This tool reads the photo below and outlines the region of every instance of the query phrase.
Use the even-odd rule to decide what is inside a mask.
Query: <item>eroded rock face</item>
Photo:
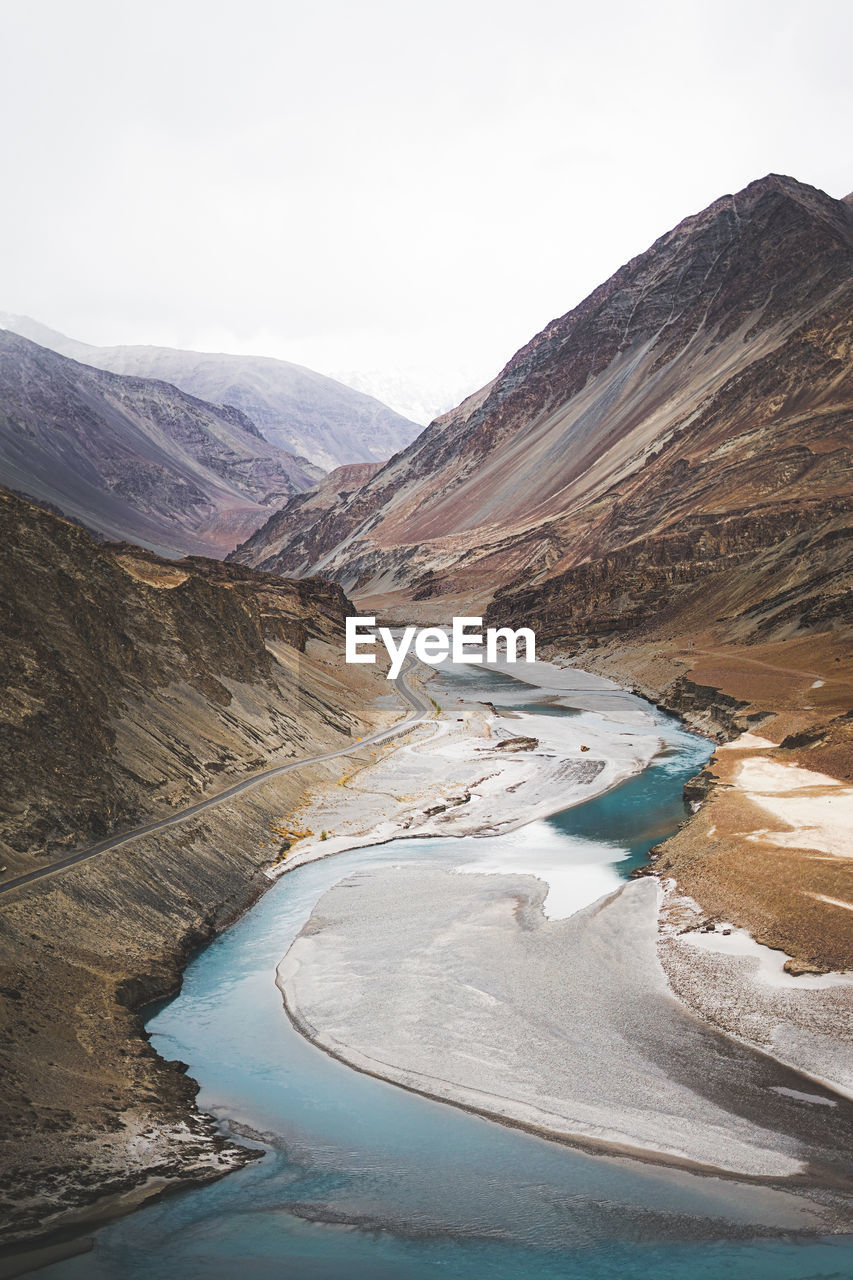
[[[188,803],[215,781],[260,768],[268,752],[303,748],[313,723],[347,735],[358,721],[299,674],[299,658],[309,637],[334,640],[342,635],[347,602],[339,586],[318,580],[289,581],[199,557],[169,562],[130,544],[98,545],[82,530],[8,494],[0,493],[0,513],[3,683],[0,710],[7,750],[16,762],[0,774],[0,838],[7,846],[3,861],[19,869],[134,824],[144,816]],[[293,654],[290,671],[271,652],[279,644]]]
[[[343,618],[350,607],[338,585],[309,579],[297,583],[199,557],[167,561],[133,544],[96,545],[84,530],[0,490],[0,724],[5,754],[0,779],[0,883],[103,836],[185,807],[252,771],[345,745],[394,713],[372,711],[371,675],[342,663]],[[339,775],[339,762],[321,762],[270,780],[187,820],[0,895],[0,1074],[0,1242],[43,1235],[103,1196],[213,1179],[253,1156],[223,1139],[193,1105],[197,1087],[181,1065],[160,1060],[145,1039],[138,1008],[176,989],[188,955],[236,917],[270,882],[263,874],[282,848],[281,831],[309,788]]]
[[[381,464],[360,463],[338,467],[310,490],[292,497],[244,544],[239,553],[232,551],[226,559],[238,563],[248,564],[275,572],[279,567],[279,558],[285,547],[291,560],[295,557],[299,533],[304,532],[307,540],[302,547],[302,559],[294,571],[299,572],[310,564],[315,555],[318,535],[318,520],[326,514],[332,506],[346,499],[374,476],[381,469]]]
[[[626,631],[672,596],[725,568],[740,575],[764,553],[794,537],[801,559],[817,548],[819,573],[834,567],[844,552],[849,501],[849,419],[853,397],[850,370],[853,213],[847,204],[788,178],[771,176],[687,219],[518,352],[491,385],[437,422],[358,490],[331,498],[310,526],[282,515],[235,553],[235,558],[282,572],[322,571],[370,604],[427,620],[443,618],[452,599],[484,605],[496,591],[494,621],[525,616],[551,635]],[[811,624],[837,615],[836,599],[810,599]],[[796,616],[800,604],[781,589],[776,607]]]

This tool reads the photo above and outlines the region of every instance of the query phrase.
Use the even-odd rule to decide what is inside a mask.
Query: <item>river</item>
[[[636,725],[636,711],[667,746],[646,770],[605,794],[505,837],[411,840],[366,847],[306,865],[283,877],[243,918],[189,963],[180,995],[151,1014],[147,1026],[161,1055],[183,1060],[201,1085],[198,1103],[231,1133],[254,1134],[264,1158],[214,1184],[169,1196],[101,1229],[90,1252],[43,1269],[39,1274],[57,1280],[148,1280],[291,1277],[295,1280],[456,1280],[719,1280],[828,1280],[853,1274],[851,1239],[794,1236],[764,1188],[605,1156],[589,1155],[435,1102],[357,1072],[323,1054],[294,1030],[283,1011],[274,970],[323,892],[357,869],[412,861],[482,870],[559,868],[551,889],[561,913],[583,905],[624,878],[684,816],[681,787],[709,755],[709,745],[648,705],[620,694]],[[468,680],[481,695],[519,710],[543,711],[515,680],[482,671]],[[577,710],[568,696],[547,704],[548,714],[614,715],[606,694],[584,694]]]

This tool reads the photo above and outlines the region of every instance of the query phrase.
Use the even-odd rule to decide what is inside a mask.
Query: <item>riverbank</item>
[[[842,630],[796,636],[779,643],[725,644],[712,629],[698,629],[689,638],[666,625],[651,639],[623,636],[598,642],[565,641],[559,652],[590,670],[624,683],[682,718],[688,726],[736,748],[717,751],[696,791],[704,796],[702,814],[668,841],[655,869],[674,880],[685,895],[698,903],[707,921],[729,922],[745,930],[758,942],[786,954],[791,972],[853,971],[849,869],[853,848],[850,819],[853,802],[853,676],[850,669],[849,636]]]
[[[195,1104],[198,1087],[182,1063],[166,1062],[153,1051],[144,1030],[140,1008],[177,991],[189,957],[232,923],[270,886],[265,871],[286,839],[292,813],[310,791],[338,776],[339,760],[325,760],[267,780],[172,827],[152,833],[3,895],[0,913],[0,962],[7,1027],[4,1055],[5,1083],[1,1190],[3,1267],[18,1267],[8,1256],[19,1245],[91,1230],[123,1204],[218,1179],[256,1157],[251,1149],[228,1140]],[[379,747],[359,743],[329,712],[329,707],[357,706],[364,735],[402,719],[406,709],[381,676],[340,668],[337,647],[313,640],[297,659],[304,684],[299,732],[321,749],[353,748],[352,769],[374,761]]]
[[[284,1266],[295,1275],[423,1280],[437,1273],[473,1280],[490,1275],[519,1275],[534,1280],[620,1276],[632,1280],[665,1274],[677,1280],[716,1280],[721,1271],[757,1279],[770,1274],[790,1280],[809,1274],[847,1274],[851,1242],[827,1235],[827,1209],[802,1189],[695,1173],[689,1169],[585,1151],[433,1101],[353,1069],[314,1047],[283,1014],[274,969],[326,890],[359,872],[438,861],[449,872],[458,864],[459,845],[486,847],[514,842],[515,834],[496,838],[397,842],[316,861],[287,878],[189,964],[180,995],[148,1019],[153,1044],[163,1056],[184,1059],[203,1083],[199,1103],[231,1130],[264,1140],[266,1157],[226,1179],[162,1201],[99,1232],[92,1253],[56,1269],[56,1280],[159,1280],[174,1274],[233,1280],[236,1264],[242,1274],[277,1275]],[[602,811],[605,798],[569,812],[575,824],[585,810]],[[562,819],[531,825],[565,829]],[[638,792],[630,781],[619,792]]]
[[[790,1104],[835,1113],[851,1083],[846,1052],[853,998],[851,980],[839,975],[798,979],[783,971],[783,961],[723,921],[715,932],[704,911],[669,882],[664,894],[633,884],[549,928],[541,880],[475,876],[480,890],[440,876],[423,889],[402,869],[361,876],[326,895],[280,967],[278,979],[289,1015],[312,1042],[351,1065],[426,1094],[559,1138],[748,1177],[807,1178],[806,1168],[837,1166],[829,1181],[846,1177],[831,1124],[817,1148],[808,1147]],[[613,693],[612,719],[620,716],[619,691],[570,668],[540,663],[535,674],[539,693],[572,691],[573,704],[584,703],[583,688]],[[455,834],[452,819],[439,825],[415,805],[367,837]],[[754,1085],[755,1054],[740,1055],[734,1040],[769,1056],[777,1082]],[[390,795],[393,789],[380,768],[365,772],[360,786]],[[772,745],[748,733],[728,753],[739,758]],[[639,1009],[641,1022],[656,1025],[653,1055],[645,1032],[626,1036]],[[578,1023],[578,1006],[589,990],[610,992],[600,1007],[594,1000]],[[520,714],[518,733],[532,735],[531,705]],[[702,827],[704,810],[685,824],[680,835]],[[525,950],[537,930],[539,953],[534,964]],[[701,1042],[685,1050],[697,1026],[689,1013],[700,1017]],[[801,816],[813,820],[815,797],[807,797]],[[598,927],[610,937],[611,949],[595,944]],[[323,853],[317,845],[304,849],[305,861]],[[494,730],[496,708],[490,705],[485,724]],[[365,840],[352,816],[354,845]],[[583,1091],[590,1078],[597,1082],[593,1098]],[[469,833],[476,811],[468,811],[464,831]],[[351,816],[365,799],[350,797]],[[496,722],[517,714],[503,706]],[[345,822],[346,800],[335,815]],[[802,1072],[817,1084],[811,1092]],[[421,757],[422,742],[409,749]]]
[[[468,803],[486,813],[504,827],[524,821],[524,803],[550,812],[564,803],[554,790],[567,787],[572,769],[576,787],[611,784],[641,766],[651,747],[638,757],[629,745],[606,761],[575,748],[541,761],[535,751],[502,756],[489,727],[489,711],[477,704],[457,735],[432,723],[379,746],[356,747],[347,758],[320,762],[267,781],[170,829],[145,835],[52,877],[17,888],[4,899],[0,943],[0,961],[15,972],[12,1045],[25,1057],[11,1061],[9,1105],[18,1105],[4,1142],[4,1242],[66,1238],[108,1219],[124,1197],[152,1198],[172,1189],[203,1184],[254,1159],[254,1151],[225,1139],[194,1103],[197,1086],[180,1063],[165,1062],[153,1052],[143,1032],[139,1008],[176,990],[188,957],[236,919],[271,884],[267,872],[297,864],[311,847],[332,853],[335,841],[319,841],[320,826],[306,821],[305,797],[332,794],[348,805],[354,779],[369,773],[358,815],[366,832],[385,819],[376,779],[387,769],[422,801],[436,823],[448,794],[446,750],[461,761],[478,751],[476,775],[490,774]],[[367,732],[398,720],[401,701],[380,675],[345,669]],[[302,674],[340,699],[346,692],[333,648],[313,641],[300,659]],[[409,750],[411,738],[435,740],[426,765]],[[319,744],[337,745],[330,725],[306,724]],[[507,806],[502,799],[504,785],[514,788],[515,801]],[[589,734],[591,743],[603,746],[604,736]],[[32,1080],[32,1062],[44,1064]]]
[[[139,1018],[125,1009],[175,988],[190,946],[203,945],[269,885],[269,877],[336,850],[401,835],[471,834],[486,820],[494,830],[510,832],[524,822],[533,803],[542,814],[563,808],[571,795],[582,798],[642,768],[659,741],[646,723],[647,743],[638,751],[638,725],[623,722],[617,733],[625,739],[610,762],[610,774],[598,769],[588,781],[558,773],[563,767],[606,762],[615,722],[625,715],[625,697],[617,689],[574,670],[549,675],[561,688],[538,685],[556,699],[570,687],[573,701],[583,703],[584,690],[611,690],[613,715],[609,728],[597,728],[592,718],[568,717],[557,730],[555,716],[536,715],[536,735],[530,734],[531,714],[508,705],[496,710],[488,698],[454,701],[456,694],[441,694],[445,724],[432,723],[392,746],[359,752],[342,775],[339,760],[306,771],[304,778],[267,783],[247,801],[193,827],[180,848],[140,844],[132,863],[145,903],[132,913],[137,920],[178,883],[180,909],[171,908],[166,946],[155,960],[139,945],[132,957],[123,956],[123,971],[135,974],[120,994],[125,1012],[111,1035],[110,1023],[116,1021],[109,999],[98,1004],[103,1024],[97,1051],[111,1068],[131,1046],[136,1070],[133,1087],[145,1098],[143,1110],[156,1116],[154,1141],[145,1134],[132,1153],[120,1149],[121,1135],[105,1162],[86,1171],[88,1182],[69,1172],[57,1221],[69,1227],[82,1206],[125,1175],[139,1185],[160,1170],[171,1188],[222,1176],[224,1161],[215,1169],[199,1168],[198,1156],[177,1141],[177,1127],[188,1116],[199,1116],[193,1107],[194,1086],[181,1071],[157,1058],[140,1038]],[[102,867],[76,871],[75,876],[95,876],[82,890],[85,902],[95,902],[119,941],[124,936],[114,916],[123,893],[115,883],[116,863],[105,862]],[[245,1149],[229,1145],[208,1125],[203,1145],[232,1151],[231,1159],[252,1159]],[[397,704],[386,688],[374,716],[392,719]],[[475,784],[467,799],[456,779],[456,768],[472,769]],[[538,744],[507,752],[498,742],[539,736]],[[272,830],[289,832],[291,848],[270,867],[282,838]],[[65,897],[56,884],[50,912],[54,921]],[[184,861],[204,869],[213,850],[212,875],[197,876]],[[26,1195],[38,1192],[38,1153]],[[178,1081],[179,1096],[173,1099],[157,1073],[173,1085]],[[196,905],[201,896],[212,905],[200,920]],[[67,981],[57,986],[57,998],[70,998]],[[44,982],[54,962],[46,945]],[[447,760],[453,761],[454,782],[447,783]],[[93,1013],[78,1003],[88,1026]],[[100,1144],[90,1141],[86,1153],[89,1159]],[[532,697],[529,689],[519,691],[518,701]],[[312,800],[299,806],[309,786]],[[62,1144],[53,1141],[50,1148],[54,1156]],[[315,834],[299,839],[296,833],[308,830]]]
[[[278,981],[288,1013],[299,1029],[321,1048],[357,1068],[416,1091],[584,1148],[744,1178],[851,1189],[842,1133],[853,1135],[853,1108],[816,1085],[811,1108],[796,1102],[803,1078],[723,1036],[692,1016],[673,998],[657,954],[659,889],[652,879],[637,880],[563,920],[545,919],[543,882],[523,876],[465,875],[404,866],[358,873],[327,892],[278,969]]]
[[[608,679],[546,662],[510,666],[502,662],[489,667],[470,668],[461,681],[458,672],[420,670],[420,677],[440,716],[401,744],[390,744],[374,765],[354,771],[345,768],[335,786],[319,789],[294,817],[294,826],[314,833],[298,842],[268,874],[274,878],[316,858],[401,837],[485,836],[509,833],[533,821],[598,796],[645,769],[663,745],[660,729],[633,696]],[[512,678],[494,688],[489,683],[490,670]],[[576,714],[553,715],[566,707],[569,703]]]

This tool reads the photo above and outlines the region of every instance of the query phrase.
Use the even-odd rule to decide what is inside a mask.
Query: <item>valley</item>
[[[362,485],[319,501],[309,517],[299,496],[290,499],[229,558],[273,572],[321,573],[341,583],[360,608],[385,620],[444,624],[455,614],[483,613],[486,626],[532,627],[541,651],[627,684],[721,742],[744,730],[761,732],[770,762],[814,772],[828,799],[835,786],[850,790],[853,743],[850,660],[853,544],[851,529],[853,205],[786,177],[771,174],[680,223],[521,349],[493,381],[427,430]],[[816,968],[851,965],[848,863],[818,847],[779,868],[782,844],[719,759],[705,777],[720,848],[678,836],[661,863],[711,908]],[[764,834],[744,858],[744,831],[759,823]]]
[[[226,1277],[236,1248],[258,1268],[283,1257],[303,1268],[424,1275],[439,1262],[465,1278],[508,1263],[537,1278],[607,1269],[615,1256],[624,1275],[643,1276],[649,1253],[675,1275],[705,1276],[704,1266],[770,1267],[792,1278],[803,1263],[844,1268],[848,1243],[832,1233],[843,1222],[845,1177],[836,1142],[850,1107],[837,1093],[709,1031],[668,994],[655,952],[653,885],[624,878],[679,816],[681,780],[708,754],[708,746],[638,700],[580,672],[539,667],[529,684],[492,672],[446,672],[428,684],[449,712],[374,763],[318,790],[296,814],[300,824],[334,823],[329,839],[300,839],[272,890],[232,928],[190,962],[179,998],[150,1012],[148,1026],[159,1053],[186,1061],[203,1086],[198,1100],[231,1136],[262,1156],[234,1175],[100,1229],[90,1253],[86,1240],[70,1240],[48,1276],[154,1276],[175,1265]],[[549,755],[572,755],[582,737],[596,754],[615,746],[621,726],[637,745],[666,739],[670,751],[590,802],[555,780],[539,801],[552,817],[533,821],[525,791],[540,786]],[[468,765],[497,766],[500,741],[523,727],[542,734],[538,767],[515,757],[516,776],[453,800],[446,772],[439,805],[432,801],[442,761],[454,760],[453,781]],[[533,1105],[531,1092],[570,1067],[573,1127]],[[811,993],[830,1022],[846,992],[831,986]],[[773,988],[792,1026],[807,994]],[[744,972],[739,997],[764,999],[762,984]],[[270,976],[276,967],[294,1028],[285,1016]],[[558,1058],[547,1061],[547,1037],[556,1035]],[[514,1017],[523,1020],[516,1058]],[[498,1097],[485,1092],[499,1072]],[[564,1044],[565,1024],[579,1032]]]
[[[0,985],[5,1018],[2,1195],[7,1275],[38,1266],[56,1280],[162,1275],[179,1265],[230,1278],[238,1253],[262,1267],[290,1257],[310,1274],[426,1276],[448,1261],[460,1277],[510,1273],[550,1278],[563,1255],[579,1275],[646,1275],[636,1244],[648,1241],[663,1274],[694,1280],[714,1261],[754,1277],[848,1267],[851,990],[850,870],[853,775],[851,482],[853,203],[773,173],[682,221],[520,349],[493,381],[421,431],[380,405],[286,362],[157,348],[87,346],[13,315],[0,334],[0,572],[4,674],[0,710],[8,767],[0,778]],[[468,618],[536,633],[536,662],[425,665],[416,632]],[[347,618],[372,615],[383,630],[375,666],[347,660]]]

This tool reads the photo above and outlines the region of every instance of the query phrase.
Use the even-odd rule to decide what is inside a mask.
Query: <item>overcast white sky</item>
[[[3,58],[0,223],[4,260],[0,310],[26,313],[73,336],[96,343],[145,342],[276,355],[325,371],[421,369],[436,395],[466,379],[484,382],[521,344],[681,218],[770,171],[785,172],[841,197],[853,187],[850,68],[853,5],[843,0],[647,3],[496,0],[301,0],[154,0],[132,5],[109,0],[0,0]]]

